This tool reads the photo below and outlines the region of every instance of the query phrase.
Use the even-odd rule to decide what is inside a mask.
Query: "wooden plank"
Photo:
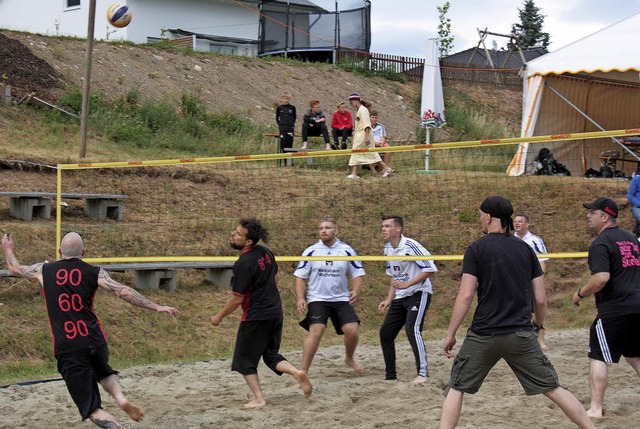
[[[235,262],[212,262],[176,262],[130,263],[108,264],[96,264],[107,271],[121,271],[134,270],[138,271],[155,270],[187,269],[208,269],[212,268],[227,269],[232,268]]]
[[[125,195],[113,194],[91,194],[69,193],[61,193],[62,198],[71,199],[125,199],[128,197]],[[6,196],[16,198],[53,198],[57,196],[57,193],[45,192],[0,192],[0,196]]]

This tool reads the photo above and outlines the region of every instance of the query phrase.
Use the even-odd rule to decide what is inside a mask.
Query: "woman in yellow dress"
[[[369,111],[367,107],[371,105],[362,99],[358,94],[354,93],[349,96],[349,101],[352,107],[357,110],[354,123],[352,149],[357,150],[375,148],[374,140],[371,135],[371,124]],[[351,154],[348,165],[352,167],[352,173],[346,177],[353,179],[357,179],[361,178],[357,174],[358,165],[368,165],[372,174],[377,175],[375,166],[380,165],[382,169],[382,176],[386,177],[395,171],[384,163],[377,152],[372,152],[364,151]]]

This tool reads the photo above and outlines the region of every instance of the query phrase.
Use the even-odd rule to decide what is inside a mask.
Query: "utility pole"
[[[83,87],[83,94],[81,117],[81,141],[79,157],[84,159],[86,155],[86,142],[87,138],[88,122],[90,103],[90,88],[92,69],[92,63],[94,36],[95,20],[96,4],[96,0],[90,0],[89,7],[87,36],[86,59],[86,66]]]

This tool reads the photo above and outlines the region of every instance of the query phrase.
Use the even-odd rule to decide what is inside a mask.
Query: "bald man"
[[[134,420],[139,421],[144,415],[141,409],[127,400],[122,391],[117,374],[109,365],[109,351],[105,334],[94,311],[93,300],[99,286],[133,305],[173,316],[179,314],[175,308],[155,304],[131,288],[115,281],[101,268],[89,264],[81,260],[85,253],[82,238],[76,232],[70,232],[62,238],[59,250],[62,259],[51,263],[39,263],[29,266],[21,265],[14,255],[14,241],[12,236],[5,234],[2,239],[2,246],[9,271],[15,276],[39,281],[41,285],[53,338],[54,352],[58,369],[83,419],[89,419],[101,428],[124,429],[115,417],[102,408],[98,382],[114,398],[118,406]]]

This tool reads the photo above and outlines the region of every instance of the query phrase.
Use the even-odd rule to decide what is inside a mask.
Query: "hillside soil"
[[[420,84],[395,82],[380,78],[368,78],[350,73],[328,64],[303,63],[271,58],[255,59],[214,54],[173,51],[155,47],[104,42],[96,42],[94,46],[91,88],[92,92],[100,93],[109,101],[136,90],[144,100],[178,101],[182,94],[196,95],[203,100],[209,112],[231,111],[251,120],[255,124],[272,127],[273,131],[277,130],[274,118],[274,110],[286,90],[292,94],[292,102],[298,109],[298,127],[311,99],[319,99],[326,115],[330,118],[338,103],[346,100],[349,94],[356,92],[374,105],[387,129],[391,140],[400,141],[415,141],[419,117]],[[74,87],[82,88],[85,74],[86,42],[82,40],[41,36],[26,33],[4,32],[0,34],[0,73],[4,81],[12,85],[14,100],[32,92],[50,102],[54,102],[61,91]],[[485,113],[505,122],[515,135],[518,129],[521,94],[516,91],[456,84],[443,83],[464,92],[475,105],[481,105]],[[451,141],[447,129],[435,131],[432,141]]]

